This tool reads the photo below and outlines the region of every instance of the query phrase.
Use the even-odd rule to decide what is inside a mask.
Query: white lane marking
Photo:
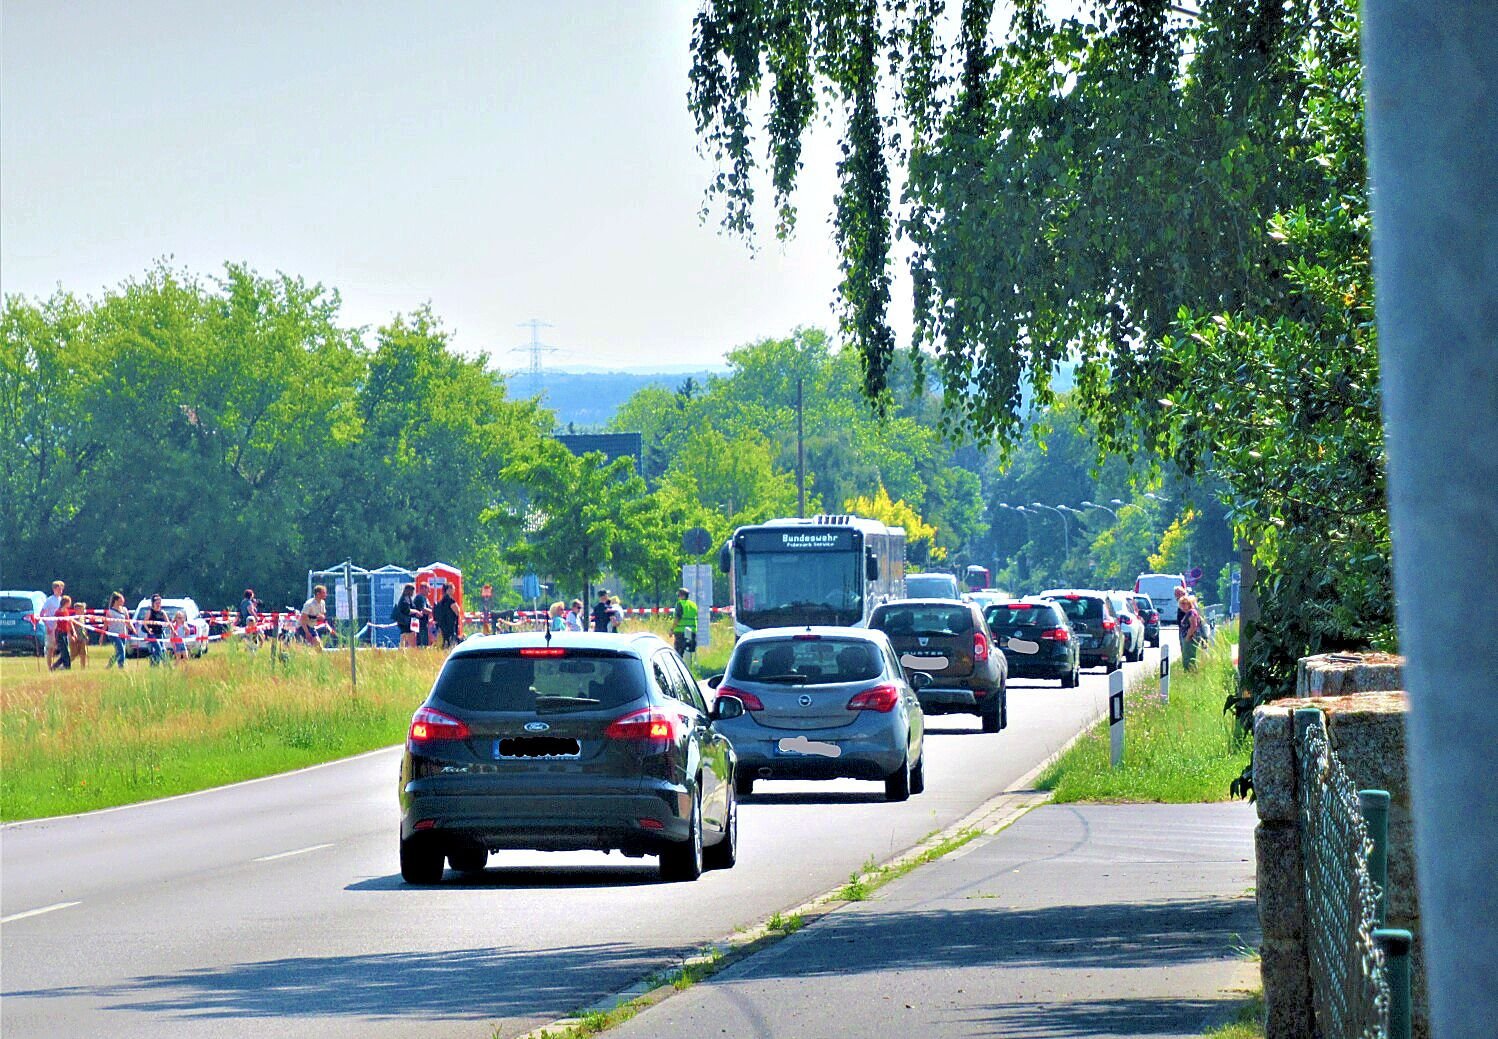
[[[307,847],[274,854],[256,858],[252,861],[259,862],[266,862],[285,858],[328,848],[333,847],[332,843],[325,843]]]
[[[0,925],[23,919],[78,905],[80,901],[68,901],[14,914],[0,918]]]

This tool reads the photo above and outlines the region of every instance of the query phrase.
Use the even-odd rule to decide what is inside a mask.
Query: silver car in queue
[[[715,676],[707,683],[719,694],[737,697],[746,708],[742,716],[717,722],[716,728],[731,740],[739,758],[735,789],[741,794],[751,794],[756,779],[821,779],[850,778],[884,782],[886,800],[902,801],[924,789],[924,718],[915,690],[931,680],[923,673],[906,674],[886,634],[872,629],[845,627],[784,627],[758,630],[740,637],[723,675]]]

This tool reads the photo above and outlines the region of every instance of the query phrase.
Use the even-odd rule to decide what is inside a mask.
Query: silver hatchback
[[[884,781],[887,800],[900,801],[924,789],[924,719],[913,683],[925,684],[931,679],[922,673],[907,677],[887,637],[880,631],[847,627],[767,628],[741,637],[723,674],[708,681],[720,696],[734,696],[744,703],[744,715],[718,722],[716,728],[731,740],[738,756],[737,793],[750,794],[755,779],[820,779],[849,778]]]

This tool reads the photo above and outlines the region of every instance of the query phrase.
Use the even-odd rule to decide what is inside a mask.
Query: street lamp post
[[[1070,554],[1069,543],[1069,526],[1067,522],[1065,513],[1060,509],[1053,506],[1049,506],[1038,502],[1034,502],[1030,505],[1035,508],[1042,508],[1056,513],[1060,518],[1063,526],[1065,553],[1068,558]]]
[[[1109,512],[1115,520],[1119,517],[1117,511],[1107,506],[1092,502],[1084,499],[1080,504],[1085,507]]]
[[[1022,515],[1025,521],[1026,538],[1027,547],[1031,539],[1030,512],[1023,506],[1013,506],[1007,503],[995,503],[995,508],[1016,512]],[[1029,579],[1028,552],[1023,550],[1022,555],[1025,560],[1026,581]]]

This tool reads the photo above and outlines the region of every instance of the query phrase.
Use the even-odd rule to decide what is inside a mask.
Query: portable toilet
[[[403,586],[415,581],[415,573],[406,568],[393,565],[388,565],[368,572],[371,602],[369,640],[372,645],[382,648],[395,648],[399,647],[401,634],[390,618]]]
[[[451,595],[454,599],[461,613],[463,604],[462,585],[462,573],[458,568],[441,562],[436,562],[420,568],[416,572],[415,579],[419,584],[423,579],[433,588],[443,584]]]

